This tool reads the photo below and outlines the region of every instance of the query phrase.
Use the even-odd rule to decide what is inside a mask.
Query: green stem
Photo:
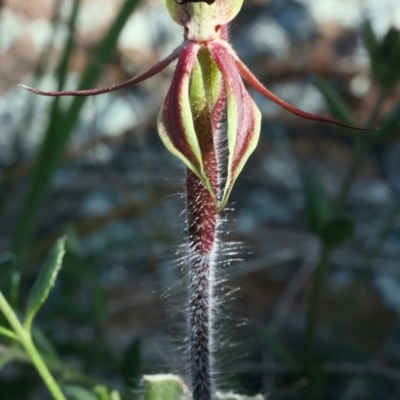
[[[60,380],[64,383],[73,383],[90,389],[102,383],[91,377],[81,373],[53,359],[49,359],[45,357],[42,357],[48,369],[52,372],[60,375]],[[11,347],[5,346],[0,344],[0,356],[5,356],[8,360],[23,363],[28,365],[32,365],[33,363],[30,357],[23,350],[16,347]]]
[[[18,341],[18,337],[11,331],[5,328],[0,326],[0,335],[2,335],[6,337],[11,339],[16,340]]]
[[[7,301],[0,291],[0,309],[4,314],[28,354],[41,377],[55,400],[66,400],[66,399],[59,387],[50,373],[47,367],[36,348],[32,340],[29,332],[25,330]]]
[[[357,276],[347,294],[339,306],[332,323],[332,330],[333,342],[327,354],[331,354],[337,346],[339,342],[339,329],[348,318],[357,298],[358,294],[362,288],[370,270],[374,259],[379,253],[386,238],[395,225],[396,219],[400,212],[400,200],[398,200],[392,210],[385,219],[374,243],[369,249],[363,261],[357,274]]]
[[[324,279],[329,262],[330,250],[324,246],[322,250],[320,261],[314,273],[314,283],[307,316],[307,324],[305,334],[302,357],[304,369],[308,372],[312,366],[314,338],[315,329],[320,299],[323,287]]]
[[[354,141],[354,145],[356,153],[349,170],[341,186],[341,188],[335,204],[335,213],[340,214],[345,204],[346,198],[358,171],[370,147],[374,142],[374,138],[369,138],[365,139],[357,133]],[[366,124],[365,125],[366,128],[371,128],[371,125],[374,124],[382,108],[387,96],[387,91],[381,88],[377,99]]]
[[[363,141],[357,140],[355,145],[356,151],[354,158],[341,186],[341,188],[334,206],[334,211],[336,215],[340,214],[344,208],[347,197],[353,183],[356,177],[358,171],[363,161],[369,146],[364,143]]]
[[[328,265],[330,260],[331,250],[323,245],[319,262],[314,275],[314,284],[308,312],[302,355],[304,373],[312,380],[311,370],[313,366],[312,364],[315,335],[315,329],[322,290]],[[334,217],[340,215],[345,205],[348,194],[355,179],[358,171],[372,143],[372,140],[367,140],[357,134],[354,141],[355,155],[351,165],[342,183],[341,188],[334,206]],[[366,126],[369,127],[374,123],[378,116],[387,96],[387,92],[382,89],[379,94]],[[312,387],[312,381],[310,385],[305,387],[302,393],[302,398],[307,400],[309,391]]]

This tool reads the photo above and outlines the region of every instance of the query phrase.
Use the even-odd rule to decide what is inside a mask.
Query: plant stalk
[[[323,244],[319,262],[314,275],[314,284],[307,317],[306,329],[304,339],[304,343],[302,352],[303,368],[309,379],[312,379],[311,371],[313,367],[312,362],[315,337],[315,330],[319,306],[324,282],[331,255],[332,250]],[[354,142],[355,154],[350,167],[343,181],[338,195],[334,205],[334,212],[335,216],[340,215],[345,205],[350,190],[365,157],[372,143],[372,139],[366,139],[357,135]],[[366,125],[367,129],[375,122],[385,101],[387,94],[385,90],[381,89]],[[302,399],[307,399],[312,385],[310,381],[310,385],[306,386],[302,392]]]
[[[55,400],[66,400],[66,399],[48,369],[36,348],[32,340],[29,332],[25,330],[7,301],[0,291],[0,310],[1,310],[21,342],[41,377]]]
[[[307,372],[311,368],[311,364],[314,342],[314,333],[316,325],[320,297],[321,297],[323,287],[324,279],[329,261],[330,250],[324,246],[321,254],[320,261],[314,273],[314,284],[311,297],[309,311],[308,309],[307,322],[303,352],[303,357],[304,366]]]
[[[218,218],[214,202],[209,192],[194,173],[188,170],[187,175],[187,200],[188,226],[190,253],[189,278],[189,350],[191,374],[191,381],[193,400],[212,400],[212,376],[213,308],[214,275],[216,244],[216,234]]]

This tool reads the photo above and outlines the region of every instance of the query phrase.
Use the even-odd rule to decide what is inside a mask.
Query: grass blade
[[[350,109],[348,107],[340,97],[325,80],[317,76],[313,76],[312,81],[324,97],[327,103],[330,112],[333,117],[349,125],[354,125],[354,121],[352,117]]]
[[[52,175],[60,160],[68,138],[78,118],[81,109],[86,99],[82,98],[75,98],[70,107],[65,113],[60,113],[57,101],[53,109],[52,117],[45,135],[34,169],[12,240],[12,248],[21,261],[27,250],[39,210],[50,183]],[[91,87],[96,83],[102,73],[99,65],[109,62],[119,35],[130,15],[140,0],[126,0],[109,30],[94,51],[94,57],[97,65],[89,64],[83,72],[79,87]],[[62,84],[63,67],[59,71],[59,80]],[[64,61],[69,59],[68,44]]]

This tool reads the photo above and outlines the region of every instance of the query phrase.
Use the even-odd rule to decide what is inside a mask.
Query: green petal
[[[159,114],[158,121],[158,131],[161,139],[168,150],[173,154],[183,161],[186,166],[197,175],[208,189],[215,202],[216,202],[216,196],[204,169],[203,157],[199,140],[195,127],[195,119],[192,110],[191,101],[205,102],[204,95],[201,91],[201,80],[200,68],[196,63],[196,57],[200,47],[196,43],[184,49],[180,56],[170,88],[163,106]],[[190,91],[191,77],[194,77],[194,84],[196,88]],[[195,115],[199,113],[200,108],[193,107]]]

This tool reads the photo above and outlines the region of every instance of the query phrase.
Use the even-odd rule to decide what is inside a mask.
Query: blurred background
[[[250,90],[263,115],[261,139],[233,190],[222,236],[232,250],[221,267],[229,294],[222,294],[218,342],[218,380],[220,387],[248,394],[262,393],[273,399],[400,399],[400,67],[400,8],[398,0],[248,0],[230,28],[231,41],[242,59],[269,89],[290,103],[310,112],[327,115],[364,127],[382,127],[378,132],[358,132],[299,119]],[[163,148],[156,130],[156,118],[171,81],[173,66],[146,82],[129,89],[93,98],[42,98],[17,87],[19,82],[46,90],[88,88],[114,84],[134,76],[171,52],[182,41],[182,29],[172,22],[161,0],[0,0],[0,252],[13,252],[17,261],[12,269],[0,269],[0,284],[18,310],[24,310],[27,295],[52,244],[62,235],[68,236],[68,249],[58,282],[35,324],[35,341],[71,399],[91,399],[88,390],[98,382],[120,390],[125,399],[136,399],[141,374],[172,372],[186,376],[182,306],[185,301],[179,247],[183,240],[183,193],[184,170],[180,162]],[[26,356],[0,338],[0,399],[48,399],[48,394]]]

